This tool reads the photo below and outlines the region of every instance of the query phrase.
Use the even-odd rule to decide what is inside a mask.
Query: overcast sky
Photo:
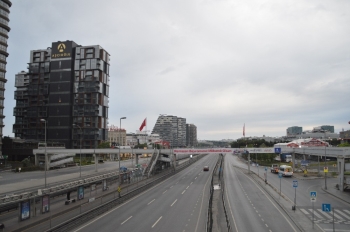
[[[109,125],[119,126],[119,118],[125,116],[121,126],[129,132],[135,132],[147,116],[147,130],[152,130],[160,113],[186,118],[186,122],[197,125],[197,137],[201,140],[237,139],[241,137],[244,123],[246,128],[246,136],[283,136],[289,126],[301,126],[305,131],[321,125],[333,125],[337,133],[343,129],[350,129],[350,30],[350,0],[344,0],[212,0],[21,0],[11,0],[10,27],[6,78],[4,136],[13,136],[12,127],[15,119],[13,115],[15,74],[28,68],[30,50],[51,48],[51,42],[72,40],[81,45],[100,45],[111,54]]]

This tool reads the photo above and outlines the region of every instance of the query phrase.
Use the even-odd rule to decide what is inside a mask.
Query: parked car
[[[203,171],[209,171],[209,166],[204,166],[203,169]]]

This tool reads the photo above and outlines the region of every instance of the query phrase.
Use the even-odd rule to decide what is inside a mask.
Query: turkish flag
[[[142,131],[142,130],[146,125],[146,119],[148,118],[145,118],[140,127],[139,130]]]

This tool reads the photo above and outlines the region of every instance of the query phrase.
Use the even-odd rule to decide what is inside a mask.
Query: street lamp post
[[[327,191],[327,172],[326,171],[324,172],[325,176],[325,188]],[[327,164],[326,149],[326,145],[325,147],[325,169],[327,168]],[[328,169],[327,170],[328,172]]]
[[[45,163],[44,167],[45,173],[45,189],[47,186],[47,177],[46,173],[47,165],[47,148],[46,133],[46,120],[44,119],[40,119],[40,121],[45,123]]]
[[[120,155],[121,139],[121,121],[122,119],[126,119],[126,117],[121,117],[120,120],[119,135],[119,152],[118,159],[119,167],[118,171],[119,175],[119,187],[121,183],[120,177],[121,179],[120,170]]]
[[[80,126],[76,124],[73,124],[73,126],[75,126],[79,128],[80,130],[80,179],[82,175],[81,172],[82,161],[81,156],[81,151],[82,137],[82,130]]]

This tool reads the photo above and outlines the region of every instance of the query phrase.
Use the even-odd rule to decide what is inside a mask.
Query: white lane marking
[[[189,184],[192,185],[194,183],[192,182]]]
[[[341,215],[349,220],[350,220],[350,217],[349,217],[345,214],[342,212],[338,210],[337,213],[341,214]],[[344,209],[344,211],[345,211],[345,210]]]
[[[152,228],[161,220],[162,216],[152,225]]]
[[[177,198],[171,205],[171,207],[177,202]]]
[[[259,189],[271,203],[279,212],[284,218],[295,232],[296,230],[289,220],[286,217],[279,209],[272,201],[265,193],[252,178],[248,176],[246,176],[248,179],[252,181],[252,184],[253,182],[255,186],[256,184],[257,189]],[[241,170],[240,172],[244,174]]]
[[[133,217],[131,215],[130,217],[126,219],[126,220],[121,223],[121,225],[122,225],[130,219]]]
[[[170,188],[171,189],[173,186],[170,187]]]
[[[300,209],[304,214],[308,215],[309,213],[304,209]]]
[[[162,194],[166,193],[167,191],[166,189]]]
[[[194,178],[197,179],[197,177]]]
[[[184,194],[184,192],[187,190],[185,190],[181,193]]]
[[[329,213],[324,212],[320,209],[317,209],[319,212],[320,213],[322,214],[329,219],[334,219],[332,217],[327,214]]]
[[[149,205],[154,201],[156,200],[154,199],[147,204],[148,205]]]
[[[186,189],[190,188],[189,187],[188,185]]]

